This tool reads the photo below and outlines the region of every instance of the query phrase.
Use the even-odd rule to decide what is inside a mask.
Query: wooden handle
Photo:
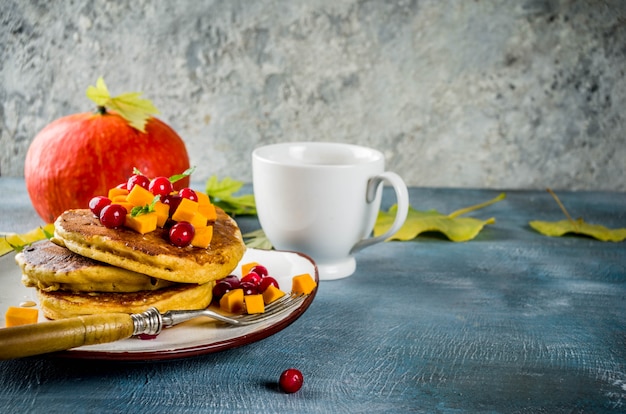
[[[53,321],[0,329],[0,360],[12,359],[52,352],[65,350],[81,346],[111,342],[132,336],[134,329],[134,325],[130,315],[122,313],[111,313],[107,314],[83,316]]]

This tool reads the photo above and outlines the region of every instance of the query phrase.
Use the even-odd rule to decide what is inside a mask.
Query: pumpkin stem
[[[96,110],[96,112],[100,115],[104,115],[108,112],[107,111],[105,106],[98,106]]]

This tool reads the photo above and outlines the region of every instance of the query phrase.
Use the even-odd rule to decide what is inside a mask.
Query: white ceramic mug
[[[400,229],[406,219],[409,203],[407,187],[401,177],[385,170],[383,153],[370,148],[340,143],[306,142],[293,142],[265,146],[255,149],[252,154],[253,186],[258,216],[261,226],[269,240],[276,249],[302,252],[311,257],[318,267],[320,279],[324,280],[337,279],[351,275],[356,269],[354,253],[370,245],[384,241]],[[376,237],[370,237],[380,208],[383,181],[391,185],[395,190],[398,208],[394,223],[387,232]]]

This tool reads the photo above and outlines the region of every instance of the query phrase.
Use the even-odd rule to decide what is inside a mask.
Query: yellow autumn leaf
[[[535,220],[529,222],[530,227],[542,234],[551,237],[559,237],[568,234],[574,234],[588,236],[601,241],[605,241],[620,242],[626,240],[626,228],[610,229],[602,225],[587,223],[581,218],[574,220],[560,200],[551,189],[547,189],[562,210],[567,219],[559,221],[551,222]]]
[[[495,218],[491,218],[484,220],[466,217],[458,217],[464,214],[490,205],[502,200],[506,197],[506,193],[502,193],[493,199],[477,205],[461,209],[447,215],[441,213],[435,210],[419,211],[410,206],[406,221],[402,227],[390,240],[398,240],[405,241],[414,239],[419,235],[425,232],[438,232],[443,234],[450,240],[456,242],[461,242],[470,240],[474,238],[478,235],[485,225],[491,224],[495,223]],[[374,237],[382,234],[390,227],[394,220],[397,209],[397,205],[393,205],[387,212],[380,211],[374,229]]]
[[[21,234],[11,233],[5,233],[0,236],[0,255],[3,255],[13,250],[20,251],[25,247],[37,241],[52,237],[54,230],[54,226],[52,222],[44,226],[34,229],[29,232]]]
[[[583,220],[579,218],[573,222],[569,220],[563,220],[554,222],[540,221],[533,221],[529,222],[530,226],[541,234],[552,237],[559,237],[569,233],[589,236],[601,241],[605,241],[620,242],[626,240],[626,228],[610,229],[601,225],[587,223]]]
[[[122,94],[112,98],[102,77],[97,79],[96,86],[88,86],[86,96],[100,107],[105,107],[114,110],[128,122],[130,126],[140,131],[145,133],[145,126],[148,120],[154,115],[159,113],[158,109],[154,106],[150,100],[141,98],[142,92],[131,92]]]

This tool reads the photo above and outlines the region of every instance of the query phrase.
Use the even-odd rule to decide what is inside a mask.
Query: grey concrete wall
[[[180,1],[172,0],[64,1],[1,0],[0,11],[0,176],[22,176],[24,158],[30,142],[39,130],[57,117],[93,109],[84,92],[102,74],[113,94],[140,90],[159,107],[161,118],[175,128],[186,142],[199,180],[214,174],[250,181],[250,150],[257,145],[288,140],[342,141],[373,146],[386,152],[388,167],[402,175],[410,185],[429,186],[626,190],[626,1],[514,0],[417,0],[407,1],[347,0]]]

